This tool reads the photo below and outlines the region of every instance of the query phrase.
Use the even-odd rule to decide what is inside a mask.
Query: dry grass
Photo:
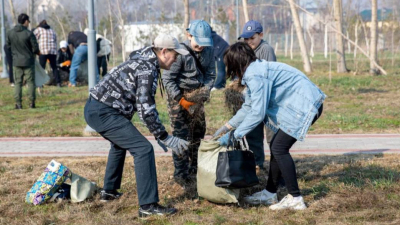
[[[0,169],[0,224],[400,224],[400,184],[400,155],[375,155],[314,156],[295,156],[300,187],[309,209],[300,212],[288,211],[274,212],[263,206],[257,207],[230,205],[217,205],[196,197],[195,184],[183,189],[173,181],[171,176],[173,172],[173,163],[170,157],[156,157],[158,176],[160,203],[173,205],[179,209],[179,214],[170,217],[160,218],[156,217],[146,221],[138,219],[137,214],[138,206],[135,177],[131,157],[127,157],[122,185],[123,197],[119,200],[108,204],[100,203],[98,195],[93,199],[77,204],[67,202],[51,203],[39,206],[32,206],[24,202],[25,195],[51,158],[0,158]],[[102,187],[106,158],[100,157],[86,158],[55,158],[60,162],[69,167],[72,171],[98,183]],[[261,189],[266,183],[265,171],[259,173],[262,185],[243,190],[242,195],[248,194]]]

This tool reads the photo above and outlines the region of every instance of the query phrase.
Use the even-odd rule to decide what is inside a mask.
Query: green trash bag
[[[71,191],[70,189],[71,202],[75,203],[84,201],[85,200],[92,197],[98,190],[96,183],[90,181],[85,178],[78,175],[79,174],[72,173],[71,180]]]
[[[204,198],[211,202],[218,203],[237,203],[240,193],[240,189],[228,189],[217,187],[215,185],[217,164],[218,160],[218,156],[219,152],[223,152],[227,150],[225,146],[220,146],[218,141],[214,140],[202,140],[198,152],[198,159],[197,182],[197,189],[199,196]]]

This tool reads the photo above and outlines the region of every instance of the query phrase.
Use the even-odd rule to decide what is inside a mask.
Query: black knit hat
[[[29,18],[29,16],[27,14],[23,13],[19,15],[18,18],[18,23],[20,24],[24,24],[26,20],[27,22],[27,19],[30,23]]]

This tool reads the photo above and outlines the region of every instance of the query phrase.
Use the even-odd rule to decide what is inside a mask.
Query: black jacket
[[[25,67],[34,65],[35,56],[33,55],[39,53],[39,47],[35,35],[29,30],[24,26],[18,24],[7,33],[6,41],[6,45],[11,47],[12,56],[13,62],[13,66],[21,67]]]
[[[90,95],[96,100],[116,109],[128,119],[132,119],[135,112],[138,112],[138,116],[156,138],[165,139],[168,134],[160,121],[158,112],[156,108],[155,97],[157,86],[157,82],[160,75],[160,69],[157,57],[150,46],[131,52],[128,60],[118,66],[113,68],[97,85],[90,90]]]
[[[69,50],[69,49],[68,47],[66,52],[64,52],[60,49],[58,49],[57,54],[56,60],[57,66],[60,66],[60,64],[68,60],[72,60],[72,55]]]

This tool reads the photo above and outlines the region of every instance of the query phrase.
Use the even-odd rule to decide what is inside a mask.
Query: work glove
[[[72,65],[71,64],[71,62],[72,61],[68,60],[66,61],[62,63],[61,62],[61,67],[64,67]]]
[[[229,137],[230,132],[227,133],[218,139],[218,143],[219,142],[221,146],[226,146],[228,145]]]
[[[179,138],[169,135],[168,136],[166,139],[159,141],[162,143],[166,146],[172,149],[173,153],[174,153],[179,156],[183,155],[183,152],[187,150],[189,146],[189,142]],[[165,149],[164,150],[165,152]]]
[[[195,105],[196,103],[185,100],[183,96],[180,101],[179,102],[179,103],[182,107],[188,111],[189,111],[190,106]]]
[[[223,126],[216,131],[213,135],[213,138],[218,137],[221,135],[222,135],[228,132],[229,130],[230,132],[230,128],[229,128],[225,125]]]
[[[164,151],[164,152],[168,152],[168,150],[164,143],[159,139],[157,139],[157,142],[159,145]]]

